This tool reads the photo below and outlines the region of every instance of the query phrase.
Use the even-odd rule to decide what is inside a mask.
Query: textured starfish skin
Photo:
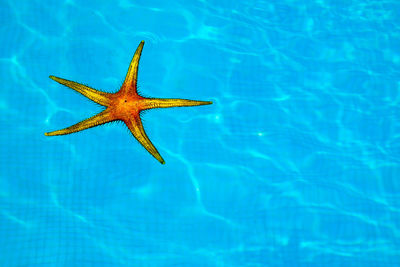
[[[137,83],[138,67],[141,54],[144,44],[143,40],[139,45],[133,57],[131,62],[123,84],[118,92],[114,93],[110,93],[102,92],[78,83],[53,76],[49,77],[59,83],[71,88],[85,96],[91,100],[105,107],[105,110],[92,117],[64,129],[45,133],[46,136],[64,135],[73,133],[110,122],[119,120],[125,123],[135,138],[145,147],[148,152],[158,160],[162,164],[166,163],[147,136],[142,124],[140,116],[140,112],[146,110],[154,108],[184,107],[191,106],[195,106],[212,104],[212,101],[200,101],[181,99],[170,99],[148,98],[142,97],[137,91]]]

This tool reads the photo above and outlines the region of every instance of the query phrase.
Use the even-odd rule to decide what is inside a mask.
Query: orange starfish
[[[49,77],[59,83],[71,88],[85,96],[91,100],[105,107],[105,110],[94,116],[67,128],[61,130],[45,133],[46,136],[66,135],[110,122],[119,120],[125,123],[135,138],[145,147],[148,152],[158,160],[162,164],[166,163],[149,139],[145,132],[141,121],[140,112],[148,109],[206,105],[213,103],[210,101],[200,101],[181,99],[170,99],[148,98],[142,97],[137,91],[137,83],[138,67],[141,54],[144,44],[143,40],[139,45],[130,64],[125,80],[118,92],[114,93],[110,93],[102,92],[78,83],[53,76]]]

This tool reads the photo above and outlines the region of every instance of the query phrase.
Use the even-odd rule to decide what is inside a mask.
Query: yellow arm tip
[[[55,76],[51,75],[50,74],[49,78],[52,79],[52,80],[62,84],[61,81],[62,79],[59,78]]]
[[[44,135],[47,136],[53,136],[57,135],[56,132],[58,131],[53,131],[55,132],[45,132]]]
[[[165,163],[164,159],[163,159],[159,153],[155,154],[152,154],[163,166]]]

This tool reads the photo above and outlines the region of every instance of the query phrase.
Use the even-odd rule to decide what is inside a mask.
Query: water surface
[[[0,3],[0,147],[0,266],[396,266],[400,265],[400,35],[400,3],[396,1],[329,1],[261,1],[202,1],[196,0],[152,1],[17,1],[5,0]],[[153,110],[144,114],[144,126],[150,138],[166,161],[166,165],[159,164],[134,139],[123,124],[110,124],[67,136],[48,138],[43,133],[69,126],[99,112],[100,108],[75,92],[52,81],[47,76],[53,75],[87,84],[97,89],[112,92],[121,86],[133,53],[141,40],[146,42],[141,58],[138,83],[144,96],[212,100],[214,105],[200,107]]]

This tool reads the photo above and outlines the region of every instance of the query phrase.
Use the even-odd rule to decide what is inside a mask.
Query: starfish
[[[137,90],[137,79],[139,62],[144,44],[144,41],[141,41],[132,59],[127,73],[124,82],[119,90],[115,93],[110,93],[99,91],[79,83],[53,76],[50,76],[51,79],[76,91],[98,104],[105,107],[103,111],[85,120],[64,129],[45,133],[46,136],[51,136],[64,135],[73,133],[114,121],[123,121],[129,129],[133,135],[148,152],[162,164],[166,163],[148,137],[143,127],[141,120],[141,112],[149,109],[158,108],[181,107],[207,105],[213,103],[210,101],[201,101],[182,99],[172,99],[146,98],[140,95]]]

